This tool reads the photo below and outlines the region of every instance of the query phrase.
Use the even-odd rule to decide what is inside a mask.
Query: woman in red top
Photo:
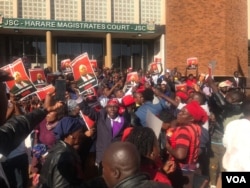
[[[177,126],[173,133],[170,140],[166,143],[166,148],[172,160],[176,162],[177,168],[175,172],[169,177],[172,181],[174,187],[189,187],[189,184],[183,185],[186,184],[182,181],[183,173],[186,172],[194,172],[197,168],[197,162],[199,151],[200,137],[201,133],[201,129],[200,124],[205,122],[208,118],[206,113],[195,100],[185,105],[177,115]]]

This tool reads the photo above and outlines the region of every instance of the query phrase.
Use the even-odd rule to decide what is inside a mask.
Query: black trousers
[[[27,188],[28,186],[29,175],[28,168],[29,168],[28,155],[26,154],[21,154],[21,155],[8,159],[4,162],[2,164],[4,171],[9,182],[11,188],[18,188],[22,187],[23,188]],[[17,173],[19,173],[21,176],[22,182],[18,182],[18,180],[16,174]],[[17,186],[20,184],[21,184],[21,186]]]

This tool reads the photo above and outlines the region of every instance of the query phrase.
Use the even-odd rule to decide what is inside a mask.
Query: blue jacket
[[[162,99],[158,102],[160,103],[154,104],[150,101],[145,102],[144,104],[139,107],[135,113],[140,120],[141,125],[146,126],[146,122],[147,110],[151,111],[153,114],[157,116],[162,110],[168,108],[168,107],[165,100]]]

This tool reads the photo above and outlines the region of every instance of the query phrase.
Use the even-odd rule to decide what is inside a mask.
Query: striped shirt
[[[194,164],[197,162],[198,156],[198,151],[200,143],[201,126],[194,124],[190,124],[192,125],[181,126],[177,127],[174,131],[173,134],[170,139],[170,143],[173,149],[178,148],[180,147],[185,148],[188,150],[186,158],[180,162],[180,165],[190,164]]]

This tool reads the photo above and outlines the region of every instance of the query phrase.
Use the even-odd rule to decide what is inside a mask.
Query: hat
[[[134,96],[128,95],[127,95],[122,98],[122,102],[125,107],[129,106],[135,103],[135,101],[133,97]]]
[[[219,87],[231,87],[232,86],[232,82],[231,82],[228,80],[224,81],[219,83]]]
[[[186,92],[178,91],[177,93],[176,91],[176,96],[180,97],[182,100],[187,100],[188,98],[188,96]]]
[[[208,120],[208,118],[207,114],[204,110],[198,103],[197,101],[192,101],[185,106],[185,107],[193,118],[194,118],[194,120],[198,122],[200,121],[204,123]]]
[[[121,141],[126,141],[126,140],[132,131],[133,129],[133,127],[128,127],[124,129]]]
[[[69,117],[65,117],[60,120],[54,129],[54,133],[57,139],[60,140],[64,139],[64,137],[84,127],[84,123],[82,119],[80,118],[71,117],[67,116]]]
[[[164,79],[162,82],[161,80],[161,84],[167,85],[167,83]]]
[[[78,105],[77,101],[72,99],[69,99],[67,102],[68,113],[69,112],[70,112],[74,110]]]
[[[113,105],[118,106],[119,106],[119,102],[116,98],[112,98],[114,99],[110,99],[107,103],[107,106],[111,106],[109,105],[115,106]]]

